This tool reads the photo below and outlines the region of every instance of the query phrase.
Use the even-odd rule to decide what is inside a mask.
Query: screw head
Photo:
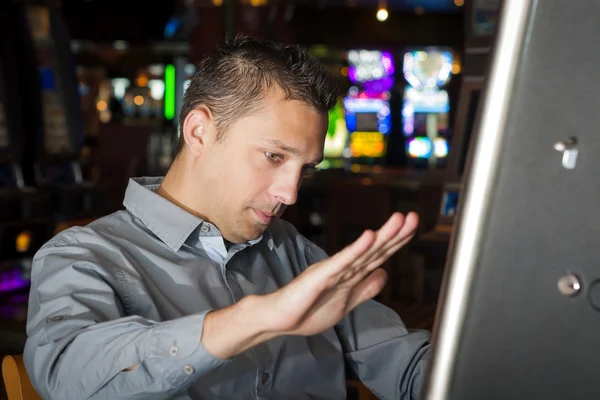
[[[572,274],[568,274],[558,279],[558,288],[561,294],[568,296],[572,296],[578,293],[581,289],[581,284],[579,279],[576,275]]]

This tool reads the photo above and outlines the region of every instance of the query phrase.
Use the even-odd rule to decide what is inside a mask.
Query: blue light
[[[173,38],[179,29],[180,25],[181,25],[181,21],[179,18],[175,17],[171,17],[166,24],[164,30],[164,36],[167,38]]]
[[[426,159],[430,158],[432,154],[432,145],[431,140],[427,137],[415,137],[408,142],[408,152],[409,156],[413,158]]]

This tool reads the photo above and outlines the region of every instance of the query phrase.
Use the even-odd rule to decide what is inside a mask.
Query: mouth
[[[262,224],[269,224],[271,221],[276,215],[269,213],[265,213],[255,209],[252,209],[252,210]]]

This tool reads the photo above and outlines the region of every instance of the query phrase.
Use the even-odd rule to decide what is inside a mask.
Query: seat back
[[[40,400],[42,399],[33,387],[30,380],[24,365],[22,355],[8,355],[3,358],[2,365],[2,375],[8,398],[8,400]]]

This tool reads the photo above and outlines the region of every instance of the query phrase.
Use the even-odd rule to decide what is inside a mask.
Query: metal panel
[[[567,8],[562,0],[529,1],[508,0],[503,8],[498,39],[482,106],[481,120],[476,128],[479,139],[469,169],[464,201],[460,208],[456,235],[452,243],[434,341],[434,350],[424,399],[568,399],[572,400],[597,398],[600,391],[599,371],[600,293],[600,270],[596,263],[600,255],[600,224],[596,218],[600,184],[597,173],[600,168],[600,139],[596,131],[600,121],[597,103],[599,85],[595,80],[600,54],[594,50],[600,27],[593,16],[600,15],[600,3],[592,0],[571,2]]]

